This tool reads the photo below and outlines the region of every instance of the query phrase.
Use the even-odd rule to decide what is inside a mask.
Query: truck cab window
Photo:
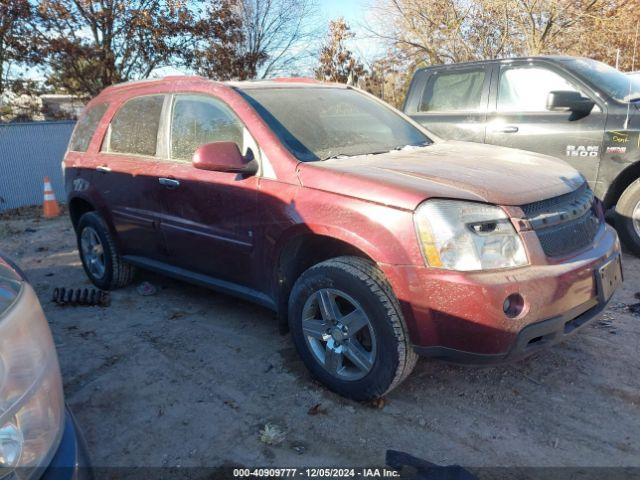
[[[428,112],[476,111],[480,109],[485,75],[485,69],[476,69],[456,72],[436,72],[429,79],[424,91],[419,111]]]
[[[546,111],[546,104],[549,91],[576,91],[575,87],[560,75],[546,68],[534,67],[511,68],[502,69],[498,90],[497,111],[502,112],[539,112]]]

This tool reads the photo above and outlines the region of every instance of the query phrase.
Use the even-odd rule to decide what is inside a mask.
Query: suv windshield
[[[584,78],[595,86],[600,88],[617,101],[626,102],[640,100],[640,78],[627,75],[612,67],[601,62],[584,58],[563,60],[562,61],[568,69],[575,72],[579,76]]]
[[[301,161],[314,161],[345,156],[352,156],[387,152],[407,146],[421,146],[431,143],[430,139],[414,126],[388,107],[352,89],[313,87],[315,88],[270,88],[248,89],[241,92],[247,101],[252,105],[292,154]]]

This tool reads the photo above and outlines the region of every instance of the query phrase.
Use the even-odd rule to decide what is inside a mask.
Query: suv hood
[[[563,161],[545,155],[508,148],[474,143],[453,141],[440,141],[425,147],[410,148],[381,154],[341,158],[299,164],[299,177],[303,186],[318,189],[410,210],[415,209],[424,199],[436,197],[469,200],[508,206],[521,205],[571,192],[584,183],[584,178],[573,168]]]

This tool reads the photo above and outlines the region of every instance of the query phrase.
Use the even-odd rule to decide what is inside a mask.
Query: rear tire
[[[97,287],[104,290],[111,290],[126,286],[132,282],[135,270],[133,266],[123,262],[112,235],[103,218],[96,211],[83,214],[78,223],[77,236],[78,249],[85,272],[93,284]]]
[[[338,394],[359,401],[374,399],[386,394],[400,384],[414,368],[417,357],[411,345],[398,301],[383,274],[373,262],[357,257],[344,256],[328,260],[310,268],[302,274],[293,287],[289,301],[289,324],[295,346],[301,358],[314,377]],[[329,322],[326,317],[336,318]],[[329,315],[328,311],[333,311],[335,315]]]
[[[640,256],[640,178],[628,186],[619,199],[616,208],[616,218],[615,222],[616,228],[621,239],[625,246],[636,256]]]

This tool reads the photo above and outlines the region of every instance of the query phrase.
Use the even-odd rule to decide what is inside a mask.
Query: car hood
[[[521,205],[571,192],[584,183],[584,178],[573,168],[563,161],[544,155],[514,149],[467,142],[441,141],[425,147],[410,148],[382,154],[348,157],[300,164],[299,177],[303,186],[327,191],[401,208],[413,210],[422,201],[428,198],[454,198],[503,205]]]

